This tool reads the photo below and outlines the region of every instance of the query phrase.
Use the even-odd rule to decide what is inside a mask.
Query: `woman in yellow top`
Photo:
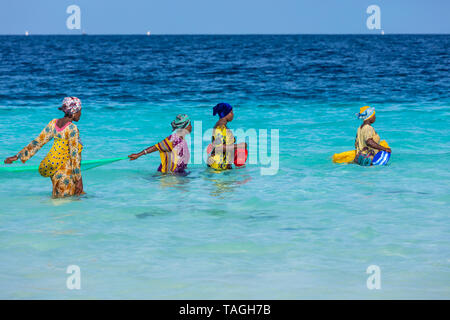
[[[56,198],[68,196],[79,195],[83,193],[83,185],[80,168],[82,146],[79,137],[79,132],[77,126],[72,122],[78,122],[81,116],[81,101],[75,97],[66,97],[63,101],[62,107],[58,108],[66,114],[63,118],[52,120],[42,131],[39,136],[24,148],[16,155],[6,159],[4,163],[9,164],[19,159],[24,163],[28,160],[46,144],[53,138],[54,142],[51,149],[39,166],[39,173],[45,177],[50,177],[53,185],[53,190],[52,195]]]
[[[357,115],[358,118],[363,120],[362,125],[358,128],[356,136],[355,143],[356,155],[354,161],[359,164],[364,166],[371,165],[374,157],[379,151],[385,151],[391,153],[391,148],[380,145],[380,138],[372,126],[376,119],[375,112],[375,108],[367,106],[363,106],[365,107],[360,108],[360,111]]]
[[[219,119],[214,127],[212,138],[212,150],[207,160],[207,165],[216,170],[223,170],[232,169],[232,165],[234,161],[234,153],[239,148],[247,148],[247,143],[236,144],[236,140],[231,130],[227,128],[227,124],[233,120],[234,116],[232,106],[227,103],[218,103],[213,109],[213,115],[219,115]]]

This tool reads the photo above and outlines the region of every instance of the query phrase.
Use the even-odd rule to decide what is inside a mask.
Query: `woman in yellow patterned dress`
[[[83,194],[83,185],[80,168],[82,146],[79,137],[79,132],[77,126],[72,122],[78,122],[81,116],[81,101],[75,97],[66,97],[63,101],[63,105],[59,109],[65,113],[64,118],[51,120],[37,138],[32,141],[16,155],[6,159],[4,163],[9,164],[19,159],[24,163],[28,160],[47,143],[53,138],[54,142],[51,149],[39,166],[39,173],[44,177],[50,177],[52,182],[53,188],[52,196],[56,198]]]
[[[247,148],[247,143],[236,144],[236,139],[231,130],[227,128],[227,123],[232,121],[234,117],[232,106],[227,103],[218,103],[213,109],[213,115],[219,115],[220,118],[214,127],[212,138],[212,151],[207,160],[207,165],[212,168],[219,171],[223,170],[232,169],[232,165],[234,161],[234,154],[237,148]]]

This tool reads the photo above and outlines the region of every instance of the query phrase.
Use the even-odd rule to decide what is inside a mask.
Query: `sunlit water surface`
[[[187,177],[157,175],[159,156],[155,153],[133,162],[123,161],[82,172],[86,195],[78,199],[51,200],[51,182],[35,173],[0,174],[0,298],[14,299],[31,298],[167,298],[174,299],[199,298],[286,299],[309,298],[450,298],[450,235],[449,218],[450,186],[450,155],[449,36],[109,36],[66,37],[0,37],[0,154],[3,159],[18,152],[52,119],[61,115],[57,108],[65,95],[79,96],[83,103],[83,115],[78,125],[84,145],[83,160],[122,157],[151,145],[170,134],[170,121],[181,111],[202,124],[202,134],[215,123],[211,107],[223,100],[235,105],[235,118],[230,128],[279,130],[279,168],[275,175],[261,175],[261,162],[217,175],[202,164],[190,164]],[[391,145],[393,152],[389,166],[365,168],[354,165],[338,165],[331,163],[331,154],[352,149],[358,122],[353,115],[365,104],[377,107],[376,131]],[[68,265],[78,265],[81,270],[81,290],[69,290],[66,286]],[[381,290],[368,290],[366,268],[374,264],[381,268]],[[48,144],[27,164],[38,164],[50,148]],[[250,157],[259,157],[256,145],[250,146]]]

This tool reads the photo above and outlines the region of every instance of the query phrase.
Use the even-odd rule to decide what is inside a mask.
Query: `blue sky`
[[[368,30],[366,24],[367,15],[366,10],[369,5],[376,4],[381,8],[381,28],[387,33],[450,33],[450,0],[382,0],[243,0],[129,0],[123,1],[101,0],[0,0],[0,34],[23,34],[27,29],[33,34],[78,34],[80,30],[70,30],[66,28],[66,20],[68,16],[66,9],[69,5],[76,4],[81,8],[81,27],[87,34],[143,34],[149,29],[154,34],[243,34],[262,33],[267,34],[292,33],[299,34],[326,33],[330,34],[355,33],[379,33],[381,30]]]

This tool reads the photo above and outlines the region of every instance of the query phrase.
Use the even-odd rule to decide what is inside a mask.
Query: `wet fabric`
[[[212,141],[213,150],[207,161],[208,166],[217,170],[222,170],[231,169],[234,161],[234,152],[226,152],[226,146],[234,145],[236,140],[231,130],[222,125],[215,128],[213,132]],[[222,147],[222,152],[215,152],[215,148]]]
[[[18,153],[19,158],[23,161],[27,161],[33,156],[47,143],[54,138],[53,146],[45,158],[41,162],[39,168],[39,172],[42,176],[51,178],[53,186],[53,196],[58,197],[71,196],[75,194],[75,185],[81,178],[81,173],[80,166],[82,146],[80,142],[78,129],[76,125],[69,122],[62,129],[56,125],[57,119],[54,119],[45,127],[36,139],[35,139]]]
[[[160,154],[161,163],[158,169],[159,172],[166,173],[170,172],[175,173],[180,173],[184,172],[190,159],[190,155],[187,143],[185,139],[176,133],[174,133],[169,136],[154,146],[159,150]]]

